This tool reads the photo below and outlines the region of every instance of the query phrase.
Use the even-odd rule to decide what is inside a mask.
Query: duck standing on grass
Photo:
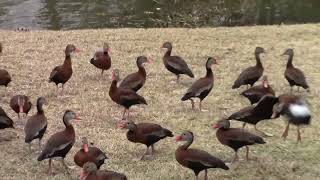
[[[194,101],[192,98],[198,97],[200,99],[199,106],[200,111],[202,111],[202,106],[201,104],[203,99],[209,94],[213,87],[214,83],[214,78],[211,66],[214,64],[218,64],[216,59],[212,57],[209,57],[207,61],[205,66],[206,68],[206,76],[195,81],[192,85],[187,91],[187,93],[180,99],[183,101],[190,100],[192,105],[192,109],[194,109]]]
[[[111,56],[110,58],[109,54],[111,51],[111,47],[110,49],[109,44],[105,43],[103,47],[102,51],[96,51],[93,58],[89,62],[97,68],[102,70],[101,72],[101,76],[103,75],[104,71],[110,69],[111,65]]]
[[[167,70],[169,71],[177,76],[177,83],[179,83],[180,75],[181,74],[185,74],[192,78],[194,78],[194,75],[188,66],[184,59],[183,59],[179,56],[171,56],[172,46],[173,45],[169,42],[165,42],[162,46],[161,48],[163,48],[167,49],[167,50],[163,58],[163,62]]]
[[[79,52],[81,51],[74,46],[75,45],[70,44],[66,46],[65,53],[65,59],[63,64],[55,67],[50,74],[48,83],[53,82],[56,84],[57,90],[57,96],[58,94],[58,85],[61,84],[62,84],[62,89],[61,93],[63,93],[64,88],[64,84],[69,81],[73,73],[72,66],[71,58],[71,54],[74,52]]]
[[[234,150],[235,154],[234,158],[232,162],[235,162],[239,160],[238,153],[238,149],[242,148],[244,145],[246,148],[246,156],[247,162],[249,159],[249,147],[250,145],[259,144],[263,144],[267,143],[262,138],[247,131],[243,129],[235,128],[230,128],[230,124],[229,120],[223,120],[225,119],[218,121],[217,123],[213,125],[213,128],[218,129],[216,133],[216,135],[220,143],[224,145],[228,146]]]
[[[176,160],[183,166],[193,170],[196,177],[196,180],[198,180],[198,176],[201,171],[205,170],[205,180],[208,180],[207,171],[207,169],[214,168],[220,168],[225,170],[229,170],[229,167],[221,160],[202,150],[190,148],[189,147],[192,143],[194,139],[194,137],[193,133],[189,131],[185,131],[180,135],[176,137],[176,141],[186,141],[186,143],[178,147],[175,153]]]
[[[48,175],[54,175],[52,167],[52,158],[56,157],[60,157],[62,158],[62,162],[65,168],[67,169],[69,168],[65,163],[64,159],[69,152],[73,146],[75,142],[75,132],[73,127],[70,121],[73,120],[81,120],[73,111],[69,110],[66,110],[63,117],[63,122],[65,126],[65,130],[56,133],[51,136],[46,143],[40,155],[39,155],[37,160],[40,161],[47,159],[49,159],[49,164]]]
[[[299,93],[299,88],[302,87],[308,91],[309,93],[309,86],[306,80],[304,73],[299,69],[293,66],[292,62],[293,60],[294,53],[293,49],[288,49],[281,55],[288,55],[288,61],[286,67],[286,71],[285,69],[284,75],[286,79],[289,83],[290,87],[290,91],[292,94],[293,86],[297,86],[298,87],[298,91]]]
[[[29,145],[29,151],[31,151],[31,142],[35,139],[39,139],[39,149],[41,152],[41,141],[45,132],[46,132],[47,127],[48,123],[47,124],[47,119],[44,113],[43,106],[43,105],[48,103],[47,102],[44,97],[39,97],[37,100],[37,113],[28,119],[24,129],[25,135],[25,143],[28,143]]]
[[[242,71],[234,83],[232,87],[232,89],[236,89],[243,85],[247,85],[247,89],[249,88],[248,85],[249,85],[252,87],[255,82],[259,80],[262,75],[263,75],[264,69],[261,62],[260,55],[261,53],[265,53],[265,50],[261,47],[256,47],[254,54],[255,54],[256,61],[256,65],[251,67],[249,67]]]

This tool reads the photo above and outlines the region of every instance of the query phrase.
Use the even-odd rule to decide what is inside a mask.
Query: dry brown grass
[[[3,97],[5,89],[0,88],[1,104],[13,119],[18,118],[9,107],[9,97],[19,93],[29,95],[34,103],[38,96],[45,96],[50,104],[45,109],[49,124],[45,140],[52,134],[63,129],[62,116],[66,108],[79,112],[83,119],[82,123],[74,124],[77,142],[66,159],[69,165],[73,165],[73,156],[80,147],[80,137],[85,136],[106,152],[110,159],[102,168],[123,172],[132,180],[159,179],[193,179],[194,175],[191,171],[179,165],[174,158],[174,152],[178,145],[171,139],[166,139],[158,143],[156,156],[139,162],[138,158],[146,147],[126,141],[125,132],[116,128],[115,119],[120,117],[123,110],[110,100],[108,93],[110,82],[110,70],[100,79],[100,71],[94,68],[89,62],[95,50],[102,46],[104,42],[109,42],[113,50],[112,57],[114,68],[120,68],[122,76],[137,70],[134,58],[143,54],[153,57],[157,62],[147,66],[148,78],[145,86],[140,91],[150,105],[133,108],[132,119],[137,122],[154,122],[170,129],[176,134],[186,129],[195,132],[195,141],[193,146],[207,151],[227,161],[232,159],[233,151],[219,143],[215,136],[215,132],[209,125],[221,117],[249,104],[247,100],[238,95],[240,90],[231,90],[232,83],[243,68],[254,64],[253,50],[257,46],[263,46],[268,52],[263,58],[263,65],[271,83],[278,94],[289,92],[289,87],[283,76],[286,58],[279,56],[285,49],[292,46],[295,50],[294,64],[304,70],[311,87],[311,93],[301,92],[312,105],[313,119],[312,125],[303,131],[303,144],[296,145],[296,132],[294,126],[291,130],[287,142],[280,139],[284,124],[282,119],[262,122],[258,125],[265,131],[273,133],[274,137],[266,139],[267,144],[251,147],[251,156],[259,159],[247,162],[243,161],[231,167],[231,171],[209,170],[209,179],[319,179],[320,175],[319,155],[320,145],[320,126],[318,122],[319,108],[320,65],[319,24],[311,25],[271,26],[224,28],[184,29],[118,29],[63,31],[35,31],[24,33],[9,31],[0,31],[0,40],[4,45],[4,52],[0,57],[0,67],[6,69],[11,73],[13,80],[8,90],[8,97]],[[207,56],[217,56],[220,60],[218,66],[214,66],[215,82],[214,89],[204,102],[204,106],[209,112],[191,111],[189,102],[182,103],[180,99],[187,88],[194,80],[183,75],[180,85],[168,83],[176,78],[165,69],[162,63],[163,52],[159,48],[164,41],[173,41],[173,53],[184,57],[193,70],[197,79],[205,74],[204,64]],[[41,179],[69,179],[60,162],[55,162],[56,171],[60,173],[54,177],[46,177],[47,162],[36,162],[37,153],[28,154],[22,131],[16,130],[20,138],[7,142],[0,142],[1,151],[0,156],[1,162],[0,179],[22,179],[26,180]],[[54,66],[62,63],[64,59],[63,51],[67,43],[73,43],[83,51],[73,57],[74,74],[66,85],[64,97],[55,97],[55,86],[47,82],[49,74]],[[74,169],[70,178],[77,179],[80,169]],[[240,128],[240,123],[232,122],[232,126]],[[33,108],[30,114],[34,113],[36,108]],[[245,153],[241,151],[242,158]],[[35,142],[33,148],[37,147]]]

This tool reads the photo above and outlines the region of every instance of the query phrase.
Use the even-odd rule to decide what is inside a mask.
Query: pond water
[[[135,27],[193,27],[255,25],[290,23],[299,23],[320,22],[320,0],[0,0],[0,29],[14,29],[20,27],[25,27],[31,29],[52,29],[56,30],[63,29],[106,28]]]

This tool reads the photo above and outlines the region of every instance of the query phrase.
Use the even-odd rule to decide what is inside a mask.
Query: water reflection
[[[116,27],[184,27],[219,26],[251,25],[256,24],[302,23],[320,21],[320,0],[1,0],[0,5],[0,28],[5,29],[12,29],[20,26],[24,26],[33,29],[67,29]]]

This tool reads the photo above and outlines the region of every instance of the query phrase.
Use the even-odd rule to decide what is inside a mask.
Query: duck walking
[[[111,48],[110,48],[108,43],[105,43],[103,47],[102,51],[96,51],[93,58],[90,61],[90,63],[94,66],[99,69],[101,69],[101,76],[103,75],[104,71],[110,69],[111,65],[111,58],[109,54],[111,52]]]
[[[293,86],[297,86],[298,87],[298,91],[299,93],[299,88],[302,87],[308,91],[309,93],[309,86],[306,80],[304,73],[299,69],[293,66],[292,62],[293,60],[294,53],[293,49],[288,49],[281,55],[287,55],[289,56],[288,59],[285,72],[284,71],[284,75],[286,79],[289,83],[290,87],[290,91],[292,94]]]
[[[264,69],[261,62],[260,55],[260,54],[265,53],[265,50],[261,47],[256,47],[255,52],[254,52],[256,60],[256,64],[255,66],[249,67],[242,71],[234,83],[232,87],[232,89],[236,89],[243,85],[247,85],[247,90],[249,85],[252,87],[255,82],[258,81],[263,74]]]
[[[73,127],[70,121],[73,120],[81,120],[76,114],[76,113],[70,110],[66,110],[63,117],[63,122],[65,126],[65,130],[56,133],[51,136],[46,143],[41,153],[36,160],[41,161],[47,159],[49,159],[49,164],[48,175],[53,175],[52,162],[52,158],[56,157],[60,157],[62,158],[62,162],[66,169],[68,169],[68,167],[65,163],[64,159],[73,146],[75,142],[75,132]]]
[[[169,42],[165,42],[162,46],[162,48],[168,49],[167,50],[163,58],[163,62],[167,70],[176,75],[177,77],[177,83],[179,83],[180,74],[185,74],[192,78],[194,78],[194,74],[193,73],[188,66],[184,59],[183,59],[179,56],[171,56],[172,46],[173,45]]]
[[[63,93],[64,88],[64,84],[71,78],[73,71],[72,69],[71,54],[75,52],[79,52],[81,51],[74,46],[76,45],[68,44],[65,50],[65,59],[63,64],[55,67],[50,74],[49,81],[47,82],[53,82],[56,84],[57,90],[56,89],[58,96],[58,85],[61,84],[62,84],[62,89],[61,93]]]
[[[151,145],[151,155],[153,155],[155,150],[154,149],[154,144],[163,139],[167,137],[173,137],[173,135],[171,131],[165,128],[164,128],[157,124],[151,123],[142,123],[136,124],[132,121],[128,120],[124,120],[118,123],[118,127],[126,129],[128,129],[128,131],[126,135],[128,140],[131,142],[135,143],[139,143],[143,144],[147,146],[147,148],[145,152],[140,159],[141,161],[147,154]]]
[[[270,119],[272,118],[272,117],[273,111],[273,107],[277,102],[278,104],[278,98],[273,96],[267,95],[266,95],[255,105],[248,106],[243,108],[237,112],[234,113],[227,118],[225,119],[229,120],[233,120],[242,121],[243,123],[243,128],[245,127],[246,123],[248,123],[254,125],[255,130],[265,136],[273,136],[273,135],[262,131],[258,129],[257,128],[257,123],[263,120]],[[276,116],[275,115],[274,119],[280,116]]]
[[[205,67],[206,67],[206,76],[199,79],[193,83],[191,87],[187,90],[186,94],[180,99],[183,101],[190,100],[192,105],[192,109],[194,109],[194,102],[193,98],[197,97],[198,98],[200,99],[199,106],[200,111],[202,111],[202,106],[201,104],[203,99],[209,94],[213,87],[214,83],[214,77],[213,72],[211,67],[213,64],[217,64],[217,60],[215,58],[211,57],[210,56],[207,60]]]
[[[230,124],[229,120],[226,120],[222,119],[215,124],[214,123],[213,128],[218,129],[216,133],[216,135],[220,143],[224,145],[228,146],[234,150],[235,154],[234,158],[232,162],[235,162],[239,160],[238,154],[238,150],[243,147],[246,147],[246,159],[249,160],[249,147],[250,145],[259,144],[263,144],[267,143],[262,138],[247,131],[243,129],[235,128],[230,128]]]
[[[143,104],[147,104],[146,100],[141,96],[139,95],[134,91],[130,89],[125,88],[117,87],[117,83],[119,79],[118,75],[114,70],[112,73],[112,82],[109,91],[109,95],[112,100],[116,103],[124,107],[125,108],[122,117],[123,120],[125,117],[126,112],[128,111],[128,117],[129,115],[129,109],[132,105]]]
[[[287,138],[290,124],[297,126],[297,141],[298,143],[302,141],[301,136],[300,130],[301,126],[305,126],[310,124],[311,120],[311,112],[308,105],[304,99],[302,97],[290,94],[284,94],[279,96],[279,101],[278,103],[274,105],[272,118],[281,115],[285,116],[288,119],[287,124],[282,136],[284,140]]]
[[[207,169],[214,168],[220,168],[225,170],[229,170],[229,167],[221,160],[220,159],[213,156],[207,152],[202,150],[197,149],[189,148],[192,143],[193,143],[194,137],[193,133],[190,131],[185,131],[180,135],[176,137],[176,141],[186,141],[186,143],[178,147],[175,153],[176,160],[177,160],[179,164],[192,170],[193,170],[196,177],[196,180],[198,180],[198,176],[200,172],[204,170],[205,172],[205,180],[208,180],[207,171]]]
[[[270,95],[275,96],[275,93],[273,89],[269,84],[267,76],[266,75],[262,77],[262,84],[260,85],[254,86],[242,92],[241,95],[245,97],[249,100],[251,104],[254,104],[258,102],[262,97],[266,95]]]
[[[132,90],[136,92],[145,84],[146,78],[146,71],[144,67],[144,64],[147,63],[151,63],[152,61],[151,59],[144,56],[139,56],[137,59],[136,63],[138,68],[138,72],[137,72],[130,74],[123,79],[119,86],[119,87],[123,88],[127,88]]]
[[[29,151],[31,151],[31,142],[35,139],[39,139],[39,148],[41,151],[41,141],[45,132],[46,132],[47,127],[48,123],[47,124],[47,119],[44,113],[43,106],[43,105],[48,103],[47,102],[44,97],[39,97],[37,100],[37,113],[29,118],[24,128],[25,136],[25,143],[28,143],[29,145]]]

